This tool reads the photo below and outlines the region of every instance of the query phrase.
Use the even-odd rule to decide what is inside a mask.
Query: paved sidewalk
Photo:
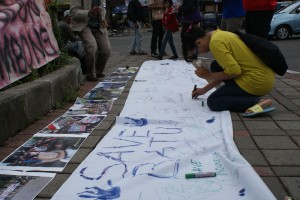
[[[231,113],[234,133],[234,140],[241,153],[248,161],[262,178],[278,200],[284,200],[285,196],[291,196],[295,200],[300,200],[300,75],[287,74],[283,77],[277,77],[275,88],[268,96],[274,100],[275,111],[265,115],[253,118],[242,118],[238,113]],[[127,84],[125,89],[117,101],[115,101],[112,109],[107,116],[91,134],[85,141],[79,150],[71,160],[63,171],[57,174],[53,180],[45,187],[35,199],[40,200],[50,199],[58,189],[76,168],[95,147],[114,124],[115,118],[121,111],[124,105],[134,77]],[[63,114],[73,104],[69,104],[60,109],[55,110],[33,124],[13,138],[10,139],[5,146],[0,147],[0,158],[3,159],[18,147],[26,141],[34,134],[42,129],[55,119]],[[121,66],[138,67],[145,61],[152,58],[148,56],[130,56],[127,54],[113,54],[105,71],[107,76]],[[86,82],[78,92],[78,97],[83,97],[88,91],[94,87],[97,83]]]

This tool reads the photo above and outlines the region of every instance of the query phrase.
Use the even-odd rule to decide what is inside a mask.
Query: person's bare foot
[[[257,104],[264,109],[265,109],[271,106],[272,104],[272,100],[270,99],[261,99]],[[246,110],[245,113],[248,114],[253,112],[250,110]]]

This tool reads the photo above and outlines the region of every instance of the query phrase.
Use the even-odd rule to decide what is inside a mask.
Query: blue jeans
[[[160,56],[162,57],[165,51],[166,45],[168,41],[169,44],[171,49],[174,56],[178,56],[175,45],[174,44],[173,38],[173,34],[171,30],[166,30],[164,36],[162,40],[162,42],[160,50],[159,55]]]
[[[130,52],[137,51],[137,53],[143,52],[143,50],[141,46],[142,38],[142,36],[140,32],[140,28],[135,27],[135,26],[134,22],[130,21],[129,20],[129,25],[132,30],[133,30],[134,34],[132,43],[130,48]]]
[[[249,93],[240,88],[233,79],[228,80],[224,81],[225,84],[219,88],[210,95],[207,100],[207,104],[209,108],[213,111],[222,111],[227,110],[237,112],[245,112],[246,109],[254,105],[259,101],[260,97]],[[213,61],[210,67],[211,71],[213,72],[217,72],[224,71],[216,61]]]

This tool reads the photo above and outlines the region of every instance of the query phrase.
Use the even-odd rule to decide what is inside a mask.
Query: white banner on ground
[[[195,200],[203,199],[218,200],[222,199],[263,200],[275,200],[274,196],[249,164],[240,154],[233,141],[232,123],[229,112],[211,112],[206,105],[207,94],[197,99],[191,99],[191,93],[196,83],[198,87],[203,87],[207,82],[196,77],[193,66],[182,61],[165,61],[148,61],[143,64],[133,84],[123,110],[117,119],[116,124],[102,140],[94,150],[80,165],[53,197],[54,200],[69,199],[88,199],[157,200]],[[203,178],[186,178],[185,174],[206,174],[204,173],[216,174],[216,176]]]

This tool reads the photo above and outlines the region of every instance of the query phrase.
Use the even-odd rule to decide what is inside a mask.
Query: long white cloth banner
[[[52,199],[84,199],[161,200],[198,200],[203,199],[218,200],[223,199],[266,200],[276,199],[250,165],[240,154],[233,141],[232,123],[229,112],[211,112],[206,105],[207,94],[196,99],[191,99],[191,93],[196,83],[198,87],[203,87],[207,82],[196,77],[193,66],[183,61],[165,61],[147,61],[141,67],[132,86],[127,100],[123,110],[117,119],[116,124],[102,140],[95,149],[79,166],[53,197]],[[217,176],[200,178],[188,178],[205,174]],[[185,174],[189,174],[187,179]]]

